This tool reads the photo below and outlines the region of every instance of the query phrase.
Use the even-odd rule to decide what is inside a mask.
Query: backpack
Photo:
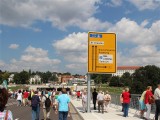
[[[48,97],[44,96],[46,97],[45,103],[45,107],[48,108],[50,108],[51,104],[51,101],[48,95]]]
[[[34,95],[32,98],[31,103],[32,109],[35,110],[36,110],[37,107],[39,103],[38,98],[39,97]]]
[[[109,102],[111,100],[110,95],[106,95],[105,97],[105,101]]]

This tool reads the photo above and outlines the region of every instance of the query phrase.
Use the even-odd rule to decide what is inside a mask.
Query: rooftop
[[[119,66],[118,65],[117,70],[135,70],[140,68],[142,66]]]

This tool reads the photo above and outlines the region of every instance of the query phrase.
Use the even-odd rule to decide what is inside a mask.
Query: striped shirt
[[[6,112],[7,110],[2,111],[4,112],[0,112],[0,120],[5,120]],[[13,120],[12,112],[9,110],[8,111],[8,119],[6,120]]]

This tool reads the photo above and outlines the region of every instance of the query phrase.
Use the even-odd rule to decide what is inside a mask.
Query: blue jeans
[[[124,115],[122,116],[127,117],[128,116],[129,104],[130,103],[123,103],[124,105],[123,104],[124,111]]]
[[[69,111],[63,112],[64,111],[59,111],[59,120],[67,120],[68,112]]]
[[[37,110],[33,110],[32,108],[32,120],[39,120],[40,108],[39,104],[36,109]]]

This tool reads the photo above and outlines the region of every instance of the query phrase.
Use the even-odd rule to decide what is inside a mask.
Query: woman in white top
[[[87,112],[87,92],[85,91],[83,91],[82,96],[82,100],[83,112]]]
[[[106,91],[106,94],[104,96],[104,106],[107,112],[108,112],[109,106],[111,100],[111,96],[110,96],[108,91]]]
[[[21,106],[22,104],[22,93],[20,89],[18,93],[17,92],[17,97],[18,105],[16,106]]]
[[[8,97],[8,93],[6,89],[4,88],[0,88],[0,120],[13,120],[12,112],[9,110],[4,110],[6,103],[7,105]]]

